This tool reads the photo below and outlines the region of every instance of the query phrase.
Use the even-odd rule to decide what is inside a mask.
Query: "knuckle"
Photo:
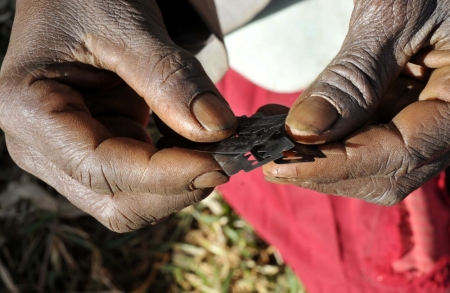
[[[397,204],[401,202],[407,195],[407,194],[397,190],[388,190],[379,195],[378,195],[373,198],[366,200],[367,201],[373,203],[374,203],[385,206],[392,206]]]
[[[374,65],[368,64],[368,61],[362,61],[354,56],[343,57],[336,63],[329,66],[325,71],[321,79],[324,87],[327,91],[332,90],[338,94],[333,94],[332,98],[337,99],[338,104],[345,107],[340,111],[344,117],[356,114],[351,110],[360,109],[361,115],[365,115],[367,119],[371,113],[373,103],[377,101],[381,95],[381,93],[376,92],[380,90],[378,82],[379,78],[375,76],[375,70],[370,68]],[[346,99],[341,101],[338,99]]]
[[[419,186],[410,181],[405,182],[400,181],[393,177],[377,176],[372,177],[368,177],[325,183],[307,182],[303,182],[297,185],[323,193],[336,195],[360,199],[370,203],[374,203],[379,205],[390,206],[397,204],[403,200],[407,195]]]
[[[157,80],[157,88],[162,89],[168,89],[173,86],[177,86],[180,81],[186,81],[206,77],[206,74],[198,60],[190,53],[181,49],[174,49],[167,54],[162,56],[155,64],[153,69],[152,76],[155,76]]]
[[[87,154],[79,163],[73,162],[72,164],[76,165],[73,171],[69,171],[71,177],[79,182],[91,190],[97,193],[107,195],[113,195],[119,192],[123,192],[121,185],[116,179],[121,178],[114,173],[114,169],[108,167],[104,164],[96,159],[93,154]]]
[[[139,214],[135,211],[125,202],[120,199],[119,196],[111,196],[108,201],[105,208],[103,208],[100,214],[99,219],[102,224],[110,230],[117,233],[125,233],[134,231],[151,224],[156,222],[159,219],[155,217],[145,217]]]
[[[421,185],[422,181],[413,176],[412,177],[410,173],[400,177],[391,177],[387,178],[382,186],[386,186],[377,193],[375,193],[373,197],[363,198],[369,202],[374,203],[385,206],[391,206],[395,205],[399,203],[404,199],[413,191]]]
[[[407,143],[407,150],[409,151],[413,166],[421,166],[428,163],[434,159],[441,156],[446,153],[446,150],[450,148],[450,141],[448,136],[447,131],[440,131],[436,129],[432,129],[428,132],[424,131],[419,135],[415,134],[415,133],[405,136],[405,140]]]

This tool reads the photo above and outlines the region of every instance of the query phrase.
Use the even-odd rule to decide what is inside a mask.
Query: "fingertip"
[[[222,140],[229,137],[234,134],[237,126],[237,119],[227,102],[221,97],[213,93],[209,92],[195,97],[190,104],[191,114],[198,123],[196,127],[194,127],[195,130],[188,133],[179,133],[190,140],[200,142],[214,142]]]
[[[237,122],[237,118],[236,117],[229,106],[224,99],[212,93],[205,93],[195,98],[191,104],[191,110],[194,116],[201,125],[208,131],[213,132],[222,131],[233,130]]]
[[[263,166],[263,173],[267,181],[273,181],[281,179],[288,179],[288,177],[286,174],[290,173],[285,170],[282,169],[286,169],[286,166],[278,164],[274,162],[271,162]]]
[[[229,181],[229,177],[224,174],[223,172],[217,171],[214,171],[200,175],[193,180],[192,185],[193,189],[201,189],[212,188],[226,183]]]
[[[329,101],[322,97],[316,96],[310,96],[302,101],[291,109],[286,120],[286,129],[290,136],[297,141],[304,143],[319,143],[317,140],[320,135],[333,127],[340,117],[340,116],[337,110]]]
[[[266,164],[263,168],[263,172],[265,180],[272,183],[279,184],[291,184],[295,183],[298,179],[289,175],[292,174],[281,165],[272,162],[268,164]]]

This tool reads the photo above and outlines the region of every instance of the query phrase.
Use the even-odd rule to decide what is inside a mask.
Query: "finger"
[[[125,83],[123,81],[122,83],[106,91],[100,92],[101,93],[85,94],[84,100],[88,108],[90,113],[94,118],[98,118],[106,116],[124,117],[134,121],[145,127],[149,121],[150,110],[145,101],[133,90]]]
[[[77,181],[58,168],[44,156],[35,150],[7,136],[7,143],[9,151],[13,159],[18,163],[20,167],[33,174],[40,177],[44,181],[55,188],[59,192],[69,199],[72,203],[84,211],[90,214],[111,230],[117,232],[126,232],[138,229],[152,223],[154,223],[170,214],[180,210],[189,205],[199,202],[212,192],[213,188],[197,189],[184,194],[179,194],[169,197],[159,194],[148,193],[120,192],[113,194],[98,194]]]
[[[432,72],[432,69],[419,65],[410,62],[406,64],[407,65],[403,68],[402,73],[403,75],[425,83],[427,82]]]
[[[48,158],[58,168],[85,186],[97,193],[106,194],[121,192],[142,192],[167,195],[184,193],[198,189],[211,187],[219,182],[225,183],[229,178],[222,174],[219,166],[211,155],[176,149],[171,149],[160,151],[150,144],[144,142],[123,137],[114,137],[110,131],[96,119],[91,116],[84,104],[84,97],[69,87],[52,80],[43,80],[34,83],[28,92],[30,97],[21,99],[20,109],[31,109],[21,128],[27,130],[17,135],[10,131],[13,137],[20,137],[22,142],[28,144],[32,141],[37,151]],[[223,177],[221,181],[217,179],[219,175]]]
[[[431,75],[429,80],[425,88],[421,93],[419,99],[422,100],[434,100],[436,99],[448,102],[450,102],[449,89],[450,91],[450,66],[446,66],[441,68],[435,69]]]
[[[397,203],[414,190],[446,168],[450,162],[450,155],[448,151],[450,147],[450,107],[447,102],[436,101],[422,101],[411,104],[397,115],[390,124],[378,126],[366,127],[342,142],[319,146],[320,150],[325,154],[326,158],[319,158],[314,162],[278,165],[273,163],[265,166],[264,171],[267,179],[273,182],[294,184],[326,193],[355,197],[380,204],[389,205]]]
[[[145,127],[133,120],[125,117],[109,116],[103,116],[96,118],[111,134],[112,137],[119,137],[128,138],[144,142],[150,144],[152,143],[152,139],[150,135],[147,131]]]
[[[83,93],[85,103],[90,115],[98,120],[106,120],[111,121],[113,116],[122,119],[127,125],[127,119],[133,121],[142,126],[146,126],[149,120],[150,110],[146,102],[132,89],[118,77],[114,74],[110,72],[89,67],[64,64],[57,68],[53,66],[46,68],[45,79],[53,79],[63,84],[66,84]],[[125,127],[122,127],[121,134],[134,139],[134,136],[128,136],[122,131]],[[114,131],[111,126],[107,126],[108,130]],[[65,72],[64,76],[60,74],[61,70]],[[117,123],[116,127],[121,127]]]
[[[156,126],[161,134],[167,137],[179,137],[181,136],[163,122],[155,113],[152,113],[152,116],[154,120]]]
[[[395,80],[412,56],[419,51],[426,42],[426,38],[433,28],[432,14],[434,6],[422,1],[414,2],[402,0],[400,1],[356,1],[348,34],[339,53],[336,57],[294,104],[290,112],[286,122],[288,132],[298,141],[304,143],[320,143],[334,141],[347,135],[368,121],[375,111],[389,86]]]
[[[192,54],[175,45],[169,37],[164,27],[160,25],[150,24],[150,19],[143,23],[136,23],[133,14],[139,13],[143,18],[147,15],[158,18],[154,1],[148,1],[136,11],[137,7],[131,7],[120,12],[125,14],[118,19],[106,15],[101,19],[107,19],[111,26],[120,26],[127,27],[126,36],[121,38],[119,34],[111,37],[110,31],[105,31],[103,26],[99,26],[99,30],[95,36],[89,35],[84,41],[86,48],[93,56],[97,64],[92,64],[115,72],[141,96],[142,96],[153,111],[171,128],[186,138],[197,141],[217,141],[225,138],[233,134],[237,120],[226,101],[220,94],[205,72],[200,63]],[[86,62],[92,62],[83,55],[77,57]],[[99,18],[103,12],[98,10]],[[130,19],[125,18],[130,12]]]
[[[399,76],[391,85],[388,89],[375,112],[366,125],[377,125],[389,123],[399,112],[411,104],[418,101],[421,93],[425,86],[423,83],[413,78],[403,76]]]
[[[153,115],[156,124],[159,130],[164,136],[158,142],[156,146],[159,148],[163,148],[170,147],[174,145],[180,145],[180,143],[183,139],[166,125],[155,115]],[[285,106],[277,104],[269,104],[261,107],[255,112],[260,113],[266,116],[271,116],[285,114],[289,112],[289,108]]]
[[[446,41],[441,43],[437,43],[433,48],[426,48],[422,50],[411,59],[411,62],[429,68],[439,68],[450,65],[450,52],[449,45]],[[448,28],[444,27],[443,29],[445,30]]]

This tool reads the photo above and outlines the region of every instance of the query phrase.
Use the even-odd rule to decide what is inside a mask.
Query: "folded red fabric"
[[[299,276],[310,293],[372,293],[376,292],[409,293],[439,293],[450,292],[450,198],[445,185],[445,173],[441,174],[410,195],[403,203],[392,207],[385,207],[366,203],[360,200],[326,195],[294,186],[269,184],[264,179],[260,169],[249,173],[240,173],[231,178],[230,182],[220,188],[225,198],[235,210],[253,226],[259,235],[271,244],[278,248],[285,260]],[[229,102],[236,115],[253,115],[262,105],[275,103],[291,106],[300,93],[285,94],[273,93],[253,84],[231,69],[218,85],[219,89]]]

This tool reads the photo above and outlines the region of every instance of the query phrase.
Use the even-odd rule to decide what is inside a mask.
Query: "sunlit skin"
[[[225,183],[229,179],[210,155],[177,149],[158,150],[153,146],[145,128],[151,110],[172,129],[191,140],[209,142],[221,140],[234,133],[236,118],[195,57],[173,43],[167,33],[157,4],[150,0],[107,1],[51,0],[18,0],[11,41],[0,75],[0,126],[5,132],[9,152],[19,166],[50,184],[77,206],[95,217],[112,231],[125,232],[143,227],[204,198],[218,185]]]
[[[387,205],[398,203],[412,191],[446,168],[450,162],[450,106],[449,102],[450,54],[450,1],[406,1],[356,0],[349,31],[339,54],[299,98],[290,110],[287,120],[287,131],[299,142],[309,144],[324,144],[319,146],[328,158],[306,163],[277,165],[273,163],[265,166],[264,170],[267,180],[277,183],[293,184],[325,193],[359,198],[371,202]]]
[[[188,139],[205,142],[222,140],[234,132],[236,119],[226,103],[193,55],[175,45],[168,36],[157,4],[152,0],[95,1],[79,0],[17,0],[17,11],[10,44],[0,75],[0,126],[5,132],[9,151],[17,164],[54,187],[71,201],[114,231],[125,232],[145,226],[206,197],[214,187],[229,181],[211,155],[176,149],[157,150],[144,129],[150,111],[154,111],[167,126]],[[294,184],[327,193],[353,197],[382,204],[395,204],[449,165],[450,121],[447,84],[450,74],[450,23],[449,19],[450,1],[395,0],[356,1],[348,35],[340,52],[328,67],[302,95],[291,109],[287,121],[287,130],[299,143],[318,144],[327,157],[310,163],[277,165],[269,164],[263,170],[271,182]]]

